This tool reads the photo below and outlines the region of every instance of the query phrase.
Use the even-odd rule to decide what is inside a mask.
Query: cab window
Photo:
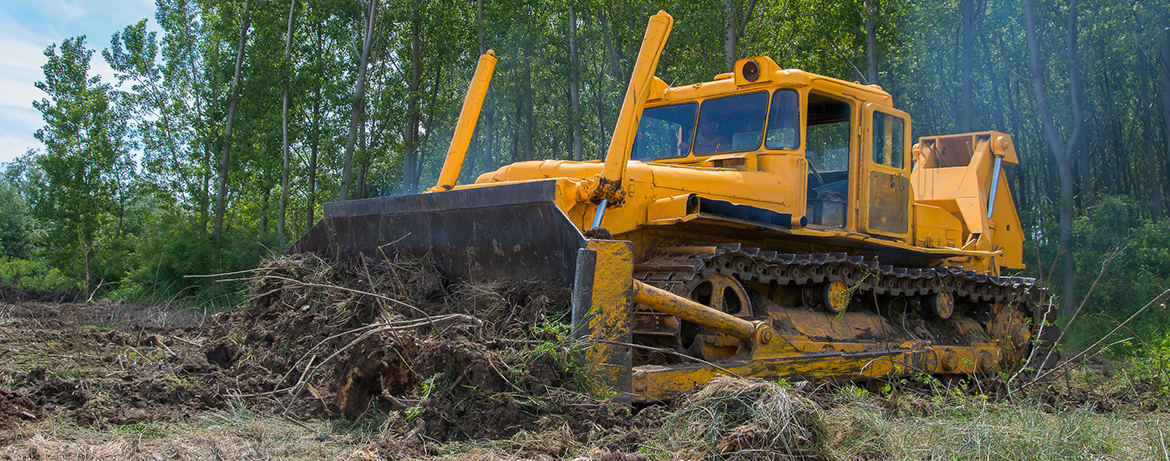
[[[812,92],[809,96],[806,157],[809,163],[820,173],[827,173],[847,171],[849,163],[850,119],[850,107],[847,102],[820,95]]]
[[[768,92],[758,92],[703,101],[700,111],[693,149],[696,155],[701,155],[757,149],[761,146],[768,101]]]
[[[638,160],[684,156],[689,153],[692,136],[694,131],[695,117],[698,105],[692,102],[644,109],[630,158]]]
[[[806,215],[811,225],[844,228],[847,224],[848,216],[846,212],[849,195],[848,182],[849,178],[851,127],[851,106],[848,102],[811,92],[807,101],[806,154],[808,170]]]
[[[872,119],[873,134],[872,159],[874,163],[899,169],[903,167],[905,154],[904,149],[904,121],[900,118],[887,114],[875,111]]]
[[[766,147],[772,149],[798,149],[800,142],[800,131],[799,94],[793,90],[779,90],[773,93],[768,122],[768,128],[765,143]]]

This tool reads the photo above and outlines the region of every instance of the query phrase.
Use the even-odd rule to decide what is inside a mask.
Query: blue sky
[[[111,34],[142,19],[147,19],[152,29],[158,30],[154,18],[154,0],[0,0],[0,163],[5,163],[24,154],[29,149],[43,149],[43,145],[34,138],[33,133],[43,125],[40,113],[32,107],[32,102],[46,96],[33,85],[44,77],[40,67],[47,61],[42,52],[50,45],[78,35],[86,35],[86,46],[95,51],[91,59],[91,74],[101,74],[103,82],[114,83],[112,72],[101,56],[101,50],[108,47]]]

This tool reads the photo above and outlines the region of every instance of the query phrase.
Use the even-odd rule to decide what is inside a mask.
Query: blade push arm
[[[436,186],[427,190],[427,192],[438,192],[452,189],[456,183],[466,156],[467,151],[481,110],[487,93],[497,60],[494,56],[494,51],[488,50],[480,59],[473,78],[468,90],[462,110],[442,169]]]
[[[657,66],[674,21],[670,15],[662,10],[650,18],[616,125],[612,137],[595,197],[614,206],[620,205],[624,199],[624,177],[643,110],[653,84]]]

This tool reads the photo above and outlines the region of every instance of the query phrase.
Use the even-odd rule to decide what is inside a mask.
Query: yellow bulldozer
[[[586,361],[618,398],[640,403],[664,400],[721,375],[815,381],[876,379],[914,375],[971,375],[1012,371],[1029,362],[1039,369],[1055,360],[1048,350],[1055,331],[1035,279],[1006,276],[1005,271],[1022,269],[1023,232],[1002,167],[1019,163],[1011,136],[996,131],[925,137],[912,144],[910,116],[894,108],[890,95],[880,88],[784,68],[765,56],[737,60],[733,72],[717,75],[710,81],[672,87],[654,74],[674,21],[666,12],[651,16],[605,160],[581,162],[554,160],[519,162],[479,176],[474,184],[456,184],[496,61],[491,51],[480,58],[437,185],[422,194],[327,203],[324,218],[289,250],[316,251],[343,258],[390,253],[432,256],[451,279],[545,278],[571,286],[574,334],[587,341]]]

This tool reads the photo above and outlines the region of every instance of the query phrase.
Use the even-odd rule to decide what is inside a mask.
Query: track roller
[[[947,291],[943,291],[935,294],[928,295],[926,304],[935,315],[942,319],[949,319],[953,313],[954,309],[954,300],[951,294]]]

